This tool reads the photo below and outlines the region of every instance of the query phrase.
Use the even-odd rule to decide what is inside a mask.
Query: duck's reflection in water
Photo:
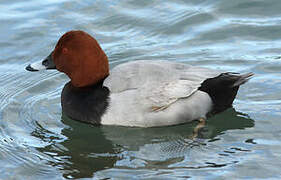
[[[100,126],[96,127],[91,125],[78,122],[62,116],[62,122],[67,126],[62,130],[62,134],[66,137],[64,141],[54,141],[50,145],[37,149],[51,156],[54,161],[49,161],[50,164],[59,168],[65,178],[79,178],[92,177],[97,171],[119,166],[126,167],[148,167],[155,163],[148,162],[156,162],[156,166],[167,166],[172,163],[180,162],[187,156],[189,156],[189,152],[196,147],[202,147],[220,138],[216,137],[229,129],[242,129],[249,128],[254,126],[254,121],[244,114],[237,112],[232,108],[220,114],[208,119],[206,125],[198,129],[194,137],[194,129],[198,126],[198,122],[194,122],[182,125],[166,127],[150,128],[134,128],[111,126]]]

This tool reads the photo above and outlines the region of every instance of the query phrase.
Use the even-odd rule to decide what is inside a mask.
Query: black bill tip
[[[39,71],[31,67],[30,63],[25,69],[28,71],[34,72],[35,71]]]

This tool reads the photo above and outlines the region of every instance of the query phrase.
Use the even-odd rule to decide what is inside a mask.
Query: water
[[[280,179],[281,153],[281,55],[281,4],[278,0],[228,1],[219,0],[165,1],[140,1],[136,0],[112,1],[78,1],[72,0],[56,1],[52,0],[40,1],[33,0],[23,1],[0,1],[0,53],[0,179],[62,179],[67,178],[122,179],[183,179],[187,178],[202,179],[237,179],[241,178],[260,179],[265,178]],[[96,37],[109,57],[111,67],[126,61],[164,59],[208,67],[228,71],[253,72],[257,75],[240,89],[233,108],[219,115],[208,119],[207,125],[201,130],[195,139],[191,138],[198,122],[177,126],[157,128],[95,127],[73,121],[61,115],[60,98],[61,89],[68,80],[67,76],[55,71],[32,73],[25,71],[26,64],[42,59],[50,53],[59,37],[64,33],[73,29],[84,30]]]

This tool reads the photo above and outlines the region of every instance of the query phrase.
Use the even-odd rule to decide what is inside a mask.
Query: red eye
[[[62,51],[63,54],[67,54],[68,53],[68,49],[67,48],[63,48]]]

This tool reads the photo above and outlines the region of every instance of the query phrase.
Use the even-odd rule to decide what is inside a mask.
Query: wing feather
[[[220,74],[220,72],[208,69],[185,64],[166,61],[147,61],[144,60],[140,61],[136,61],[122,64],[112,69],[110,76],[105,80],[104,85],[108,87],[112,93],[123,93],[130,90],[135,90],[134,96],[130,93],[130,101],[137,101],[134,103],[142,104],[142,110],[150,112],[153,111],[160,111],[168,107],[179,99],[188,97],[195,92],[204,80],[208,78],[214,77]]]

